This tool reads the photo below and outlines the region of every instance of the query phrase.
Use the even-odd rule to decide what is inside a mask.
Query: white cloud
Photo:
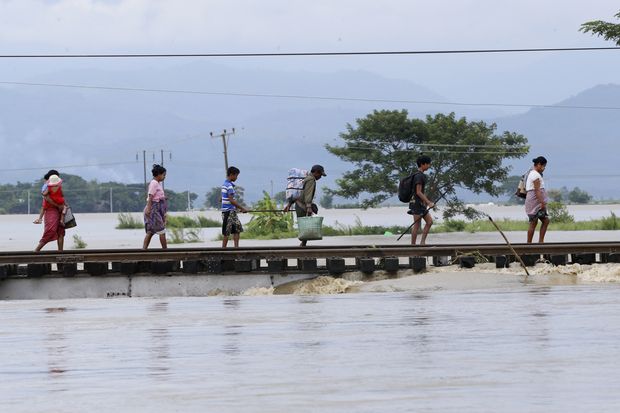
[[[131,51],[154,52],[241,51],[370,49],[491,47],[538,46],[565,46],[592,43],[596,40],[577,32],[580,23],[593,18],[611,18],[618,8],[615,1],[584,2],[580,0],[559,1],[519,0],[507,1],[485,0],[413,0],[360,1],[356,0],[279,0],[234,0],[218,1],[184,0],[179,1],[145,0],[106,1],[76,0],[42,1],[34,0],[16,0],[0,2],[0,36],[3,52],[118,52]]]

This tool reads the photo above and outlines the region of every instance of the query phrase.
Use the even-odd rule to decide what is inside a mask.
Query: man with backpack
[[[313,203],[313,201],[316,191],[316,181],[327,175],[322,165],[313,165],[310,171],[301,182],[300,186],[297,191],[293,191],[291,196],[287,198],[288,204],[284,207],[284,212],[288,212],[294,203],[297,217],[301,217],[310,216],[316,213],[318,209]],[[300,246],[306,246],[307,241],[302,241]]]
[[[420,156],[416,161],[418,169],[411,178],[412,194],[409,204],[410,210],[406,213],[413,215],[414,223],[411,234],[411,244],[415,245],[418,232],[420,228],[422,219],[426,222],[422,235],[420,245],[424,245],[431,226],[432,226],[433,220],[429,212],[435,205],[424,193],[426,183],[428,178],[424,172],[428,170],[431,166],[431,159],[427,156]]]

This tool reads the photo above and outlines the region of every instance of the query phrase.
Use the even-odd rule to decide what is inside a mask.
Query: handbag
[[[74,215],[70,206],[67,206],[64,218],[64,224],[65,228],[72,228],[76,226],[77,226],[76,220]]]

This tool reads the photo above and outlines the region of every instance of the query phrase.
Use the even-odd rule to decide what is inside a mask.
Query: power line
[[[476,148],[488,148],[497,149],[518,150],[522,150],[526,148],[522,146],[512,145],[504,145],[504,146],[488,144],[449,144],[427,143],[413,143],[410,145],[425,147],[453,147]],[[353,148],[366,148],[364,147],[350,147]],[[367,148],[370,149],[376,149],[374,148]],[[346,148],[350,148],[348,145]],[[413,151],[415,149],[409,149]]]
[[[504,53],[535,53],[585,51],[595,51],[616,50],[620,47],[577,47],[535,48],[491,49],[413,50],[369,51],[312,52],[259,52],[221,53],[142,53],[80,54],[2,54],[0,58],[7,58],[26,59],[35,58],[56,59],[127,58],[212,58],[245,57],[308,57],[331,56],[367,56],[402,55],[432,55],[455,54],[481,54]]]
[[[475,155],[479,154],[483,155],[492,154],[503,154],[507,155],[526,154],[530,151],[525,151],[525,148],[508,148],[502,151],[459,151],[437,150],[430,150],[426,149],[422,150],[418,149],[396,149],[390,152],[421,153],[448,154],[464,154]],[[351,146],[346,146],[344,147],[334,147],[334,149],[343,149],[366,150],[371,151],[375,150],[382,151],[378,148]],[[498,149],[502,149],[497,147],[493,148],[493,146],[489,144],[489,148]],[[446,146],[452,146],[451,144]]]
[[[328,96],[294,95],[278,94],[268,94],[233,92],[220,92],[204,91],[169,89],[161,89],[126,87],[100,86],[68,84],[35,83],[29,82],[0,81],[0,84],[14,85],[19,86],[35,86],[97,90],[164,93],[221,96],[247,97],[286,99],[307,100],[344,101],[374,103],[422,104],[433,105],[466,106],[489,107],[511,107],[534,108],[567,109],[606,110],[620,110],[619,106],[592,106],[570,105],[532,104],[505,103],[497,102],[460,102],[415,100],[397,99],[363,98]]]

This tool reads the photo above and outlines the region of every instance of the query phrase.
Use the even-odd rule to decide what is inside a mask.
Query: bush
[[[612,212],[611,212],[609,217],[602,218],[601,221],[601,229],[604,230],[616,230],[620,229],[620,223],[616,215]]]
[[[199,227],[204,228],[215,227],[219,227],[222,225],[221,221],[209,218],[202,216],[197,216],[197,220],[199,224]]]
[[[73,236],[74,249],[83,249],[87,247],[87,244],[79,235],[75,234]]]
[[[119,213],[117,216],[119,224],[116,227],[116,229],[140,229],[144,227],[144,223],[140,221],[131,214],[129,213]]]
[[[169,233],[170,235],[168,242],[172,244],[188,243],[192,243],[201,242],[200,233],[200,229],[191,229],[187,230],[182,228],[172,228]]]
[[[560,202],[554,202],[547,203],[547,210],[549,217],[552,222],[563,223],[570,223],[574,222],[574,217],[568,211],[567,207]]]
[[[252,214],[252,218],[247,227],[247,231],[249,237],[264,236],[274,236],[278,238],[277,234],[294,232],[293,223],[293,218],[291,213],[272,212],[258,212]],[[268,193],[264,191],[264,195],[263,199],[257,202],[254,207],[255,210],[278,210],[276,202],[270,197]]]
[[[446,232],[462,232],[465,230],[466,226],[466,222],[462,220],[453,220],[449,219],[444,222],[444,227]]]
[[[195,228],[199,227],[199,221],[195,220],[188,216],[168,216],[166,226],[170,228]]]

